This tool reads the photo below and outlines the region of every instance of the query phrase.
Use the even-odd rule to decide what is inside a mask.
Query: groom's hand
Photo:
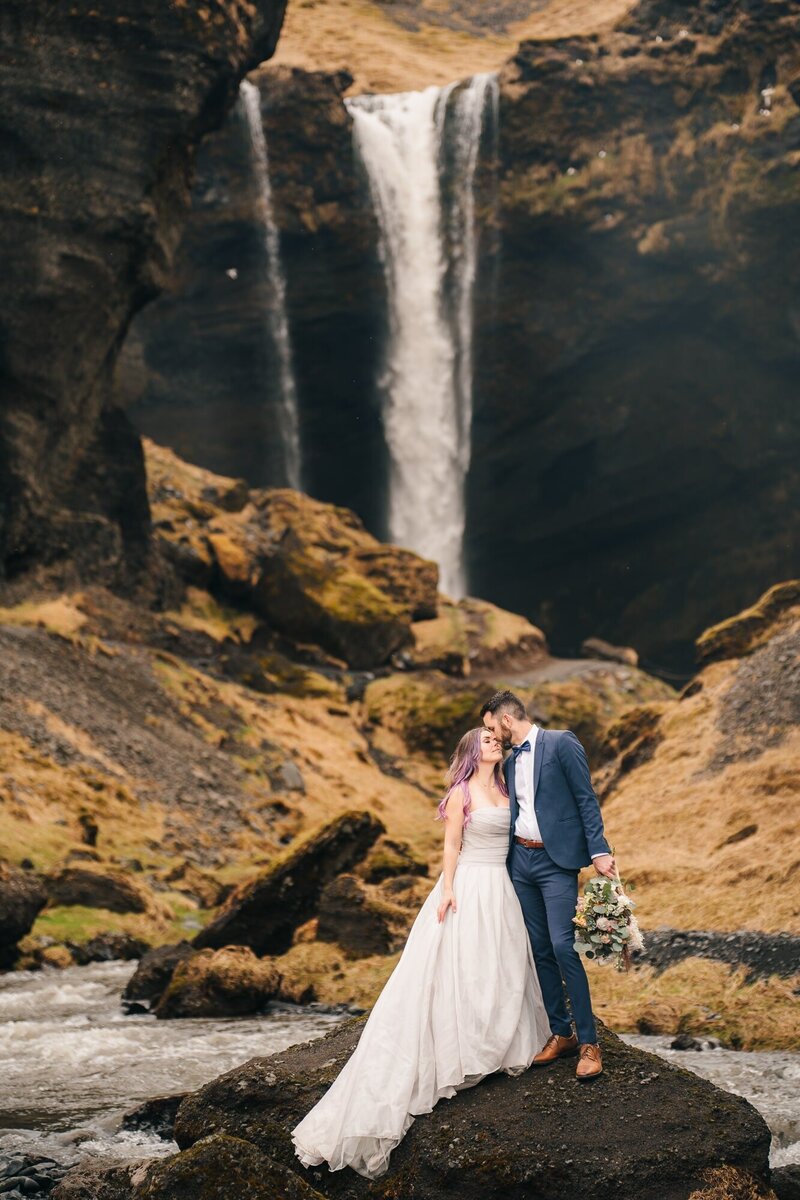
[[[616,865],[615,860],[612,855],[607,854],[598,856],[593,859],[593,864],[596,872],[600,875],[613,880],[616,879]]]

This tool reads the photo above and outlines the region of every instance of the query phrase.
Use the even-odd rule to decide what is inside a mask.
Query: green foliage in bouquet
[[[585,884],[583,896],[579,898],[573,922],[575,926],[574,949],[584,957],[603,963],[613,962],[619,971],[628,969],[631,951],[644,949],[643,940],[634,914],[635,904],[625,893],[621,882],[596,877]]]

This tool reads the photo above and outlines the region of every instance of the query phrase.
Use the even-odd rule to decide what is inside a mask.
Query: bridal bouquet
[[[603,963],[614,962],[618,970],[629,969],[631,952],[644,950],[643,939],[633,912],[635,904],[625,893],[620,881],[610,881],[599,877],[591,880],[585,885],[583,896],[578,899],[576,913],[572,920],[575,926],[575,950],[584,957]]]

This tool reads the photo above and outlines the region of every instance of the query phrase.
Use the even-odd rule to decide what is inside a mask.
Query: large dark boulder
[[[0,862],[0,969],[12,966],[17,956],[17,944],[31,929],[39,912],[47,902],[47,893],[41,881],[36,875],[18,869],[8,864]]]
[[[54,871],[46,880],[47,891],[50,902],[55,905],[78,905],[121,913],[144,913],[152,909],[155,903],[155,896],[151,889],[128,874],[106,867],[87,866],[65,866]]]
[[[63,5],[44,0],[6,0],[0,12],[0,109],[3,113],[3,182],[0,198],[0,370],[4,395],[0,422],[0,578],[15,576],[41,561],[68,560],[85,575],[117,581],[146,558],[149,521],[140,439],[111,396],[113,365],[131,316],[164,286],[188,204],[190,168],[201,136],[221,122],[245,72],[273,54],[286,0],[163,3],[159,0],[79,0]]]
[[[651,1055],[628,1047],[607,1030],[602,1035],[606,1073],[589,1086],[576,1084],[572,1062],[512,1079],[500,1075],[437,1105],[432,1114],[418,1118],[392,1158],[389,1174],[374,1188],[353,1172],[303,1171],[294,1156],[289,1131],[327,1089],[357,1043],[362,1023],[359,1019],[340,1027],[329,1035],[267,1059],[253,1059],[188,1096],[178,1111],[174,1137],[185,1148],[215,1132],[245,1139],[313,1184],[324,1196],[350,1200],[370,1196],[414,1197],[418,1200],[441,1200],[442,1194],[457,1194],[463,1200],[574,1200],[578,1196],[614,1195],[619,1200],[686,1200],[696,1187],[701,1197],[708,1170],[725,1166],[733,1180],[749,1172],[761,1185],[767,1181],[770,1134],[765,1122],[749,1103]]]
[[[376,888],[366,886],[356,875],[343,874],[327,884],[320,896],[317,940],[336,943],[350,956],[357,958],[377,954],[389,954],[401,949],[407,937],[414,915],[400,906],[389,903],[378,893]]]
[[[217,918],[195,937],[194,946],[217,948],[233,944],[248,946],[258,955],[281,954],[290,947],[295,929],[315,915],[322,890],[333,878],[357,865],[385,830],[381,822],[369,812],[346,812],[303,839],[259,876],[237,888],[226,902]]]
[[[219,950],[202,949],[177,964],[169,981],[154,1010],[157,1018],[164,1019],[195,1017],[211,1018],[248,1015],[259,1011],[279,993],[281,976],[273,962],[257,958],[247,946],[229,946]]]
[[[120,1126],[123,1131],[143,1131],[168,1141],[172,1141],[174,1130],[174,1122],[178,1107],[187,1094],[183,1092],[167,1095],[163,1095],[151,1098],[124,1113]]]
[[[134,1193],[137,1200],[209,1200],[324,1200],[311,1185],[283,1166],[271,1160],[250,1143],[234,1137],[216,1136],[207,1139],[187,1151],[151,1168],[145,1185]]]
[[[138,1001],[142,1000],[153,1001],[160,997],[172,977],[175,968],[179,963],[193,954],[193,948],[190,943],[184,941],[179,943],[162,946],[147,951],[141,959],[136,970],[128,982],[123,994],[125,1000]]]

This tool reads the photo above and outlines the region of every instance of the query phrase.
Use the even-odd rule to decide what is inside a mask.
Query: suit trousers
[[[559,867],[543,849],[531,849],[513,842],[508,861],[510,876],[521,906],[531,943],[544,1003],[553,1033],[570,1037],[572,1030],[564,996],[564,984],[570,1001],[579,1043],[596,1043],[597,1037],[588,982],[581,958],[574,948],[575,927],[572,922],[576,909],[578,872]]]

